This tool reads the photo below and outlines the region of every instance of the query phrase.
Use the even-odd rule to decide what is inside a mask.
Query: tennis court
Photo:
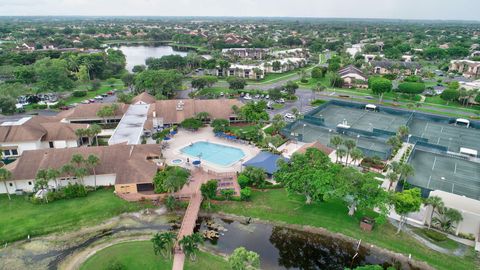
[[[351,139],[357,142],[357,147],[363,151],[365,155],[372,156],[376,155],[380,157],[385,159],[390,152],[390,147],[383,141],[378,139],[365,137],[363,136],[358,137],[348,136],[334,132],[334,129],[330,129],[323,127],[315,125],[310,124],[302,121],[300,121],[292,127],[291,132],[294,133],[303,135],[302,141],[308,143],[318,141],[323,144],[329,146],[330,144],[330,138],[334,136],[340,136],[344,139]]]
[[[414,118],[411,123],[410,127],[410,131],[412,135],[428,139],[428,143],[435,144],[448,147],[449,151],[455,152],[459,152],[460,147],[464,147],[476,150],[480,152],[480,130],[476,129],[456,126],[452,124],[438,123]]]
[[[335,127],[346,119],[347,123],[351,128],[368,131],[372,131],[373,128],[387,131],[396,132],[399,127],[407,124],[409,115],[396,115],[381,111],[377,111],[375,112],[362,109],[336,105],[330,105],[313,115],[315,117],[324,119],[326,127]]]
[[[415,175],[409,178],[408,182],[416,186],[434,190],[440,190],[468,197],[474,199],[480,199],[480,163],[472,162],[468,160],[449,155],[425,151],[426,150],[414,149],[410,163],[415,168]]]

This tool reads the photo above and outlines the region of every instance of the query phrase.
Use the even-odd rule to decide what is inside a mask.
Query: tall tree
[[[186,256],[190,257],[191,260],[194,261],[196,260],[196,255],[199,250],[198,245],[203,244],[203,237],[198,233],[192,233],[194,234],[184,236],[179,242]]]
[[[281,159],[278,162],[279,168],[275,174],[275,179],[283,184],[289,193],[298,193],[304,195],[306,199],[306,204],[311,204],[313,200],[317,201],[328,200],[329,198],[336,197],[335,188],[336,183],[335,179],[341,168],[337,165],[331,163],[329,157],[317,149],[313,148],[309,148],[304,154],[294,154],[288,163]]]
[[[414,189],[405,190],[401,192],[395,193],[393,197],[394,205],[395,210],[398,215],[400,215],[400,219],[398,228],[397,235],[401,230],[406,221],[408,214],[419,211],[422,201],[420,193],[420,189],[416,188],[412,188]]]
[[[200,189],[201,191],[202,196],[207,200],[208,204],[208,208],[211,208],[211,200],[216,197],[218,183],[217,180],[212,180],[214,179],[207,181],[207,183],[202,184]]]
[[[12,175],[12,173],[8,170],[4,168],[0,168],[0,181],[3,182],[4,186],[5,189],[9,200],[11,200],[11,197],[8,189],[7,184],[6,182],[11,179]]]
[[[381,104],[383,97],[383,95],[388,92],[392,91],[392,83],[390,80],[380,77],[372,77],[368,79],[369,88],[371,88],[373,93],[379,96],[379,101]]]
[[[431,207],[431,211],[429,221],[428,226],[429,230],[431,228],[433,216],[436,210],[444,207],[444,204],[442,198],[437,196],[432,196],[424,200],[424,202],[425,206],[429,206]]]
[[[176,238],[176,234],[172,232],[165,232],[161,233],[157,233],[152,237],[151,242],[153,243],[153,247],[155,255],[162,254],[166,259],[170,259],[172,256],[173,249],[175,242]]]
[[[337,179],[342,183],[338,185],[338,187],[344,195],[344,198],[348,205],[348,215],[353,216],[357,208],[373,210],[375,208],[380,209],[381,216],[377,220],[385,220],[388,214],[390,200],[389,195],[381,186],[381,182],[375,179],[375,175],[370,173],[364,174],[353,168],[346,167],[340,173]]]
[[[94,188],[96,191],[97,187],[97,183],[96,168],[100,163],[100,160],[96,155],[90,154],[85,160],[85,165],[88,169],[92,171],[94,176]]]
[[[252,251],[249,251],[243,247],[239,247],[234,250],[232,254],[228,257],[228,261],[230,266],[232,270],[253,270],[260,269],[260,256],[256,253]]]

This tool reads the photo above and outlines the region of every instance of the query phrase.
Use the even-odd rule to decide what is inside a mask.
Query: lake
[[[360,266],[368,264],[378,264],[385,267],[395,265],[397,269],[412,270],[417,268],[399,261],[383,254],[377,254],[362,244],[356,256],[358,243],[354,243],[330,236],[300,231],[288,228],[259,223],[251,223],[247,224],[235,221],[216,218],[206,219],[199,218],[196,231],[203,232],[213,228],[206,223],[213,222],[215,226],[219,226],[227,230],[217,229],[221,236],[217,239],[209,240],[204,243],[206,247],[220,253],[230,254],[239,246],[256,252],[260,255],[261,269],[319,269],[342,270],[346,268]]]
[[[126,69],[131,72],[135,65],[145,65],[145,60],[150,57],[159,58],[163,56],[172,55],[177,55],[186,56],[188,52],[176,51],[170,46],[154,46],[136,45],[130,46],[122,45],[118,47],[113,47],[113,49],[119,49],[125,54],[126,58]]]

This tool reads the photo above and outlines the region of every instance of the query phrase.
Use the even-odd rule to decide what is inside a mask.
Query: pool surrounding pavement
[[[208,142],[235,148],[242,150],[245,155],[244,157],[230,165],[225,167],[203,159],[201,165],[204,169],[220,173],[231,172],[241,172],[242,163],[256,156],[261,151],[253,145],[243,144],[215,137],[213,132],[213,128],[209,127],[205,127],[195,131],[188,131],[181,128],[178,132],[171,140],[163,142],[166,144],[166,148],[162,150],[163,156],[166,160],[167,164],[172,165],[178,165],[171,162],[176,159],[182,159],[185,161],[189,159],[190,163],[183,162],[180,166],[190,169],[195,168],[192,164],[192,157],[180,151],[184,148],[187,147],[196,142]]]

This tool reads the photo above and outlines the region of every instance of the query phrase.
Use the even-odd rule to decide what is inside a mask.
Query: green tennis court
[[[444,154],[430,152],[418,149],[414,149],[410,163],[415,168],[415,175],[409,178],[408,182],[414,185],[425,188],[435,190],[440,190],[466,196],[473,199],[480,199],[480,164],[468,160],[453,156]]]
[[[472,128],[461,127],[451,124],[437,123],[425,120],[414,118],[409,127],[412,135],[428,139],[428,143],[435,144],[447,147],[451,152],[459,152],[460,148],[463,147],[476,150],[480,152],[480,130]]]
[[[407,125],[409,114],[402,115],[402,114],[397,115],[381,111],[376,111],[376,112],[344,106],[334,105],[330,105],[313,115],[315,117],[324,119],[325,125],[333,127],[345,121],[353,128],[368,131],[372,131],[373,128],[387,131],[396,132],[400,126]]]

